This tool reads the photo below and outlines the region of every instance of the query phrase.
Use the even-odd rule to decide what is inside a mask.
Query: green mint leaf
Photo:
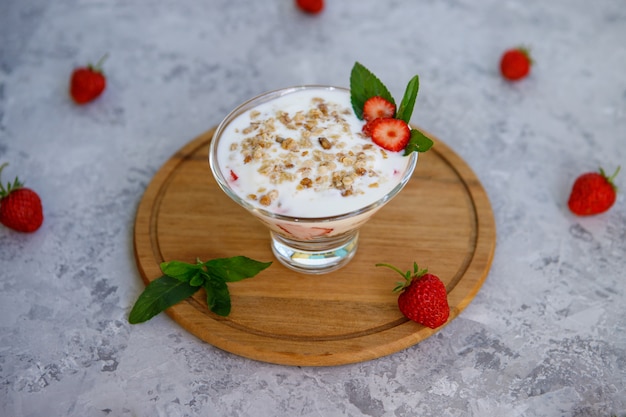
[[[145,322],[171,306],[191,296],[202,287],[207,291],[207,303],[212,312],[222,316],[227,316],[231,309],[231,303],[229,291],[226,283],[252,277],[270,266],[273,262],[261,262],[242,256],[214,259],[203,264],[199,259],[195,265],[179,261],[164,262],[160,265],[164,275],[148,284],[143,292],[138,298],[129,315],[129,323],[134,324]]]
[[[202,270],[202,264],[190,264],[185,262],[177,261],[171,261],[169,262],[164,262],[160,264],[161,269],[164,275],[166,275],[176,279],[182,282],[189,282],[197,276]]]
[[[204,286],[207,296],[207,304],[210,310],[216,314],[222,316],[229,316],[231,309],[231,303],[230,294],[226,283],[217,277],[213,277],[205,281]]]
[[[375,75],[361,64],[356,62],[352,69],[350,77],[351,104],[356,115],[359,119],[363,119],[363,106],[368,99],[374,96],[380,96],[395,105],[395,101],[386,87]]]
[[[131,311],[129,317],[129,323],[134,324],[145,322],[166,309],[179,302],[189,297],[199,290],[199,287],[194,287],[188,284],[170,276],[165,275],[149,283],[138,298]]]
[[[411,136],[408,144],[405,149],[404,155],[408,155],[412,152],[425,152],[429,150],[433,146],[434,142],[420,131],[413,128],[411,131]]]
[[[272,262],[261,262],[242,256],[235,256],[237,257],[212,259],[204,264],[212,277],[215,276],[226,282],[234,282],[253,277],[263,270],[269,267]]]
[[[197,287],[202,286],[208,278],[208,274],[204,271],[198,271],[198,273],[194,276],[193,276],[189,282],[189,285]]]
[[[419,89],[419,76],[415,75],[409,82],[407,86],[401,103],[396,114],[396,118],[400,119],[409,124],[412,113]]]

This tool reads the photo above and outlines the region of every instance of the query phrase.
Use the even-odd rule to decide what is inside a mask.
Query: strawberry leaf
[[[129,323],[134,324],[145,322],[166,309],[191,296],[201,288],[192,286],[185,282],[182,282],[175,278],[165,275],[149,283],[137,300],[132,309],[129,316]]]
[[[22,188],[24,184],[23,183],[19,181],[18,177],[16,177],[13,182],[14,183],[8,182],[7,183],[6,189],[2,184],[0,180],[0,198],[6,197],[7,196],[12,192],[18,190],[16,189]],[[0,167],[0,174],[1,174],[3,170],[7,165],[8,167],[8,163],[3,163]]]
[[[395,106],[395,102],[389,91],[383,83],[370,71],[357,61],[352,68],[350,79],[351,103],[356,116],[360,119],[363,120],[363,106],[368,99],[375,96],[379,96],[387,100]]]
[[[403,276],[404,280],[397,282],[393,290],[394,293],[402,291],[406,288],[410,286],[413,280],[422,276],[427,273],[427,269],[419,269],[417,262],[414,262],[413,267],[413,273],[409,270],[404,272],[395,266],[390,264],[384,263],[378,263],[374,265],[378,267],[380,266],[389,268]]]
[[[415,75],[409,82],[407,86],[402,100],[396,115],[396,118],[400,119],[404,121],[408,124],[410,120],[412,114],[419,89],[419,76]]]
[[[209,272],[210,275],[217,277],[226,282],[234,282],[253,277],[254,276],[271,265],[271,262],[264,263],[242,256],[237,256],[237,257],[213,259],[204,264]]]
[[[409,142],[406,146],[404,154],[408,155],[412,152],[425,152],[429,150],[434,144],[434,142],[420,131],[414,128],[411,131],[411,136]]]

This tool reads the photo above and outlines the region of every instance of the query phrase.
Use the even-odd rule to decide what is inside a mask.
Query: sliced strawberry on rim
[[[362,128],[362,132],[365,136],[370,137],[371,137],[371,128],[373,124],[374,121],[378,119],[374,119],[365,123]]]
[[[396,109],[395,105],[382,97],[378,96],[374,96],[365,101],[363,108],[363,119],[369,122],[374,120],[378,118],[391,118],[395,117]]]
[[[396,152],[404,149],[407,145],[410,139],[411,133],[410,129],[407,123],[400,119],[388,118],[379,118],[372,121],[369,130],[371,134],[372,141],[383,148],[390,151]]]

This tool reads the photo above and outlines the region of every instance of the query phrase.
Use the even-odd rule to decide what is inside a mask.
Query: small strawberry
[[[512,81],[519,80],[527,76],[533,63],[529,50],[523,47],[517,47],[517,48],[506,50],[502,56],[500,63],[500,68],[502,76],[506,79]]]
[[[575,180],[568,202],[568,207],[574,214],[582,216],[599,214],[608,210],[614,203],[616,199],[617,188],[613,182],[620,170],[620,166],[611,177],[607,176],[602,168],[597,172],[584,173]]]
[[[391,118],[395,117],[396,109],[395,105],[382,97],[378,96],[373,96],[367,100],[364,104],[363,109],[363,119],[368,122],[373,120],[377,118]]]
[[[405,316],[411,320],[433,329],[445,324],[449,317],[450,310],[445,287],[441,280],[435,275],[428,273],[426,269],[420,270],[415,262],[414,265],[414,270],[404,273],[392,265],[386,264],[378,264],[375,266],[384,266],[392,269],[400,274],[404,277],[404,281],[399,282],[394,292],[402,291],[398,298],[398,305],[400,310]]]
[[[85,104],[92,101],[102,94],[106,87],[106,78],[102,71],[101,66],[108,55],[104,55],[95,66],[90,64],[86,67],[81,67],[74,69],[71,76],[70,83],[70,95],[75,102],[80,105]]]
[[[37,230],[43,222],[43,211],[41,201],[38,195],[32,190],[24,187],[16,177],[13,183],[7,183],[6,189],[0,181],[0,223],[12,229],[22,232],[33,232]],[[0,173],[7,164],[0,165]]]
[[[369,130],[373,142],[385,149],[394,152],[403,150],[407,145],[411,137],[411,131],[407,123],[400,119],[388,118],[379,118],[372,121]]]
[[[302,10],[308,13],[315,14],[319,13],[323,10],[324,6],[324,0],[296,0],[297,6]]]

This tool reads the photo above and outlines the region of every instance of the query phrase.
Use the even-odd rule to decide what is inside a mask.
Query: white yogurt
[[[315,218],[335,216],[359,210],[382,199],[401,182],[411,160],[400,152],[389,152],[378,146],[361,133],[364,122],[358,119],[352,110],[349,91],[341,89],[310,88],[293,91],[257,106],[239,115],[223,128],[217,151],[218,166],[231,189],[242,199],[255,206],[280,215],[298,218]]]

